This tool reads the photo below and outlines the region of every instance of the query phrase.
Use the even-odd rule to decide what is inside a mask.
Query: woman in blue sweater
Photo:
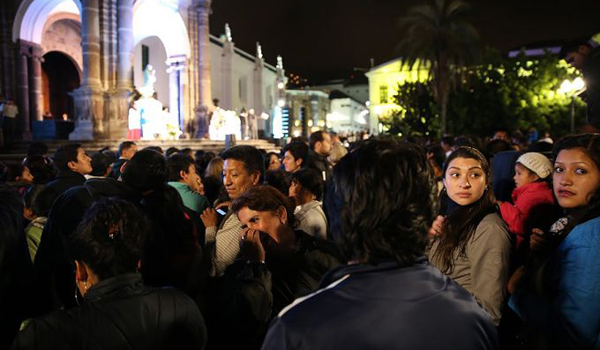
[[[565,137],[557,144],[553,152],[554,159],[553,190],[559,204],[565,211],[566,216],[555,223],[548,233],[539,232],[531,237],[532,254],[536,257],[526,272],[510,301],[510,305],[523,319],[528,329],[534,329],[537,341],[532,344],[538,348],[555,348],[600,349],[600,134],[584,134]]]

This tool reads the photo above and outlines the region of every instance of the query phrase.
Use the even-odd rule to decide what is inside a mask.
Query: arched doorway
[[[146,65],[150,64],[155,71],[156,81],[154,87],[157,96],[156,99],[160,101],[164,106],[169,107],[169,76],[167,72],[167,54],[163,42],[156,36],[150,36],[137,43],[134,49],[134,65],[133,69],[134,75],[134,86],[138,89],[144,85],[144,72]]]
[[[155,89],[157,93],[157,98],[163,105],[169,107],[169,112],[177,118],[183,132],[188,122],[187,118],[192,114],[191,110],[184,111],[184,99],[187,83],[186,65],[191,52],[190,42],[185,23],[179,12],[179,7],[175,5],[178,1],[168,0],[136,0],[133,9],[134,59],[134,82],[138,89],[143,83],[143,75],[144,63],[152,64],[156,72],[156,78]],[[144,60],[144,50],[147,50],[147,61]],[[189,104],[185,108],[190,108]]]
[[[74,105],[73,98],[67,94],[80,86],[80,78],[79,73],[75,65],[71,59],[63,53],[52,51],[43,56],[44,60],[42,67],[43,111],[45,115],[48,112],[58,120],[62,119],[63,114],[67,115],[69,120],[74,119]]]

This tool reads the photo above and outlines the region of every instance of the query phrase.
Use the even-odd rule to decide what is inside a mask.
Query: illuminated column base
[[[123,139],[127,137],[128,125],[128,112],[129,108],[128,101],[128,97],[130,93],[126,87],[122,89],[118,89],[109,94],[107,94],[104,108],[108,116],[108,121],[105,123],[106,127],[106,131],[103,136],[108,139]]]
[[[99,89],[83,87],[72,92],[71,95],[74,99],[75,113],[76,118],[74,131],[69,136],[69,140],[90,140],[107,138],[104,120],[104,93]]]

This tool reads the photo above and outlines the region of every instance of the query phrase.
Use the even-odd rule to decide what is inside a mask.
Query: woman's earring
[[[79,295],[78,290],[77,283],[76,281],[75,292],[75,300],[77,305],[80,306],[81,304],[79,299]]]

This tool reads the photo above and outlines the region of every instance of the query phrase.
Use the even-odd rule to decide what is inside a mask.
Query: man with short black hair
[[[440,143],[440,147],[443,149],[445,156],[447,159],[452,152],[454,147],[454,137],[446,135],[442,137]]]
[[[200,194],[200,188],[202,184],[200,176],[196,172],[195,163],[191,157],[181,154],[174,154],[167,158],[168,178],[168,185],[176,189],[181,197],[184,205],[187,208],[200,215],[205,209],[209,207],[209,204],[206,198]]]
[[[85,175],[92,172],[91,158],[86,153],[79,143],[71,143],[58,148],[53,158],[56,166],[58,170],[58,174],[55,179],[47,184],[47,186],[52,188],[56,191],[58,195],[73,187],[83,185],[86,180]]]
[[[293,173],[308,165],[308,146],[304,143],[295,141],[289,144],[284,147],[283,152],[284,156],[283,161],[284,168],[287,173]]]
[[[119,159],[113,163],[112,168],[112,176],[116,179],[120,178],[121,172],[121,168],[123,165],[125,163],[133,157],[137,151],[137,145],[132,141],[124,141],[119,145],[119,149],[118,151],[119,155]]]
[[[230,209],[230,202],[217,205],[217,209],[224,208],[228,211],[219,224],[216,211],[208,207],[202,214],[201,218],[206,228],[206,249],[212,260],[211,276],[221,276],[227,267],[233,263],[239,254],[240,250],[238,237],[242,229],[242,224]],[[234,200],[251,188],[260,185],[263,181],[265,171],[263,157],[260,151],[252,146],[241,145],[229,148],[220,155],[224,159],[223,176],[223,183],[230,199]]]
[[[91,156],[92,173],[84,175],[86,179],[97,178],[102,178],[110,176],[111,172],[111,165],[109,156],[103,153],[99,152]]]
[[[600,49],[595,42],[582,40],[572,40],[565,43],[561,49],[560,55],[564,60],[583,74],[586,86],[586,90],[583,97],[587,104],[587,120],[588,124],[582,127],[582,132],[600,132]]]
[[[424,254],[428,239],[428,230],[437,214],[437,191],[423,150],[413,144],[379,140],[366,140],[337,163],[334,173],[335,194],[342,203],[340,216],[342,229],[341,246],[351,263],[329,271],[322,279],[319,290],[303,298],[299,298],[280,312],[272,324],[261,349],[440,349],[447,348],[472,350],[498,348],[497,332],[491,318],[468,292],[428,263]],[[430,335],[433,328],[436,335]]]
[[[327,184],[331,176],[332,168],[327,158],[330,155],[332,148],[331,138],[329,134],[323,131],[316,131],[311,134],[309,138],[309,144],[310,146],[308,166],[317,170],[322,174],[324,182]]]

